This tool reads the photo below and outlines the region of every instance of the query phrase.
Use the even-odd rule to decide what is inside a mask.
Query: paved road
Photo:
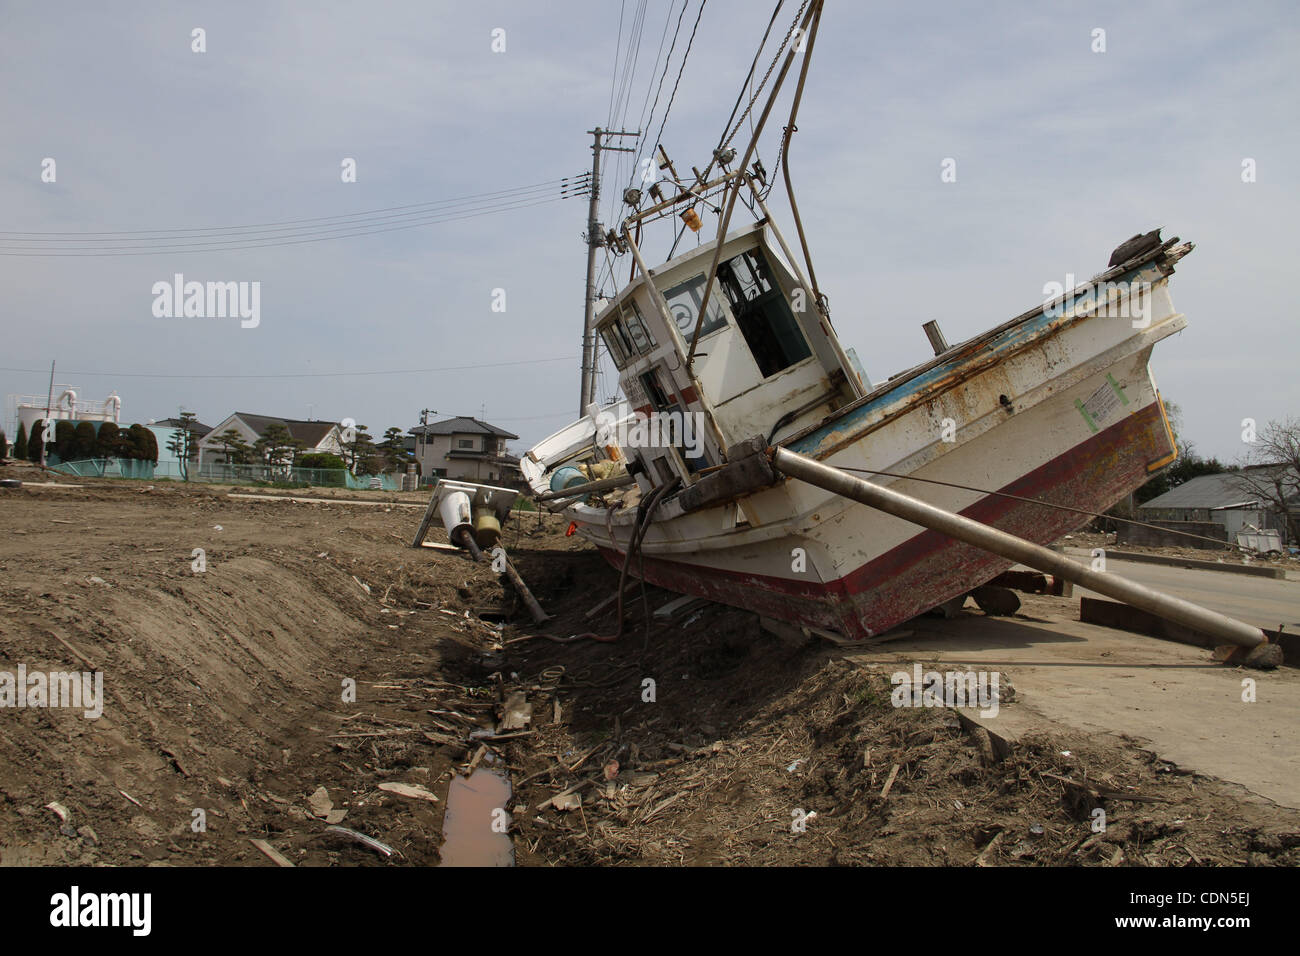
[[[1260,627],[1274,628],[1284,623],[1289,631],[1300,631],[1300,581],[1273,579],[1226,572],[1199,570],[1118,560],[1107,558],[1107,573],[1120,575],[1135,582],[1193,602]],[[1068,547],[1065,554],[1083,563],[1090,563],[1089,551]],[[1076,588],[1075,593],[1103,597],[1085,589]]]

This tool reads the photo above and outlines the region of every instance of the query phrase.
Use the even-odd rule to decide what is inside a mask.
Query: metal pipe
[[[540,605],[509,559],[505,556],[504,565],[504,572],[525,604],[535,624],[543,624],[551,618]],[[468,550],[473,561],[478,562],[495,560],[491,554],[485,554],[479,547],[470,529],[463,529],[456,537],[455,543]]]
[[[969,518],[945,510],[902,493],[863,480],[835,468],[781,447],[772,450],[772,464],[777,471],[824,489],[1046,573],[1050,573],[1084,587],[1179,624],[1249,649],[1268,641],[1261,629],[1192,603],[1147,588],[1117,576],[1096,571],[1055,552]]]
[[[727,229],[741,185],[737,184],[727,192],[726,203],[719,225],[715,250],[708,272],[702,299],[701,311],[697,319],[686,360],[686,369],[691,372],[701,331],[715,281]],[[797,51],[797,42],[789,51],[777,76],[767,102],[760,116],[748,146],[737,168],[740,172],[746,169]],[[804,17],[799,29],[801,36],[805,33],[812,18],[821,8],[821,0],[816,0]]]
[[[934,352],[936,356],[940,355],[947,351],[949,346],[942,332],[939,327],[937,320],[932,320],[923,324],[923,330],[927,336]]]
[[[550,615],[545,612],[516,570],[511,561],[507,558],[505,562],[505,573],[528,609],[534,624],[543,624],[551,619]]]
[[[769,210],[759,191],[754,188],[752,176],[746,175],[746,180],[770,228],[789,264],[797,281],[804,291],[807,298],[815,303],[820,302],[809,279],[805,277],[783,234]],[[849,359],[826,313],[818,305],[818,310],[823,332],[831,346],[851,388],[855,398],[865,396],[867,389]]]
[[[819,7],[815,13],[806,36],[804,59],[797,84],[782,148],[782,171],[787,190],[787,196],[811,281],[815,301],[820,312],[826,317],[827,311],[816,277],[805,233],[793,189],[790,168],[789,151],[793,135],[797,130],[795,122],[802,96],[811,59],[821,12]]]
[[[583,496],[590,494],[623,487],[635,483],[635,477],[629,474],[625,474],[612,477],[539,494],[534,497],[537,502],[543,502]]]

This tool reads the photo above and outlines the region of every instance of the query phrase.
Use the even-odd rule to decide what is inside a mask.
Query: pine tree
[[[248,444],[237,429],[230,428],[211,439],[211,443],[219,446],[226,464],[246,464],[253,452],[253,447]]]
[[[173,433],[166,447],[178,460],[181,475],[183,480],[188,481],[188,472],[190,464],[197,459],[199,453],[198,436],[194,428],[196,421],[196,415],[191,412],[182,412],[180,416],[181,424]]]
[[[29,453],[27,433],[24,426],[21,421],[13,451],[13,458],[20,460],[27,459]]]

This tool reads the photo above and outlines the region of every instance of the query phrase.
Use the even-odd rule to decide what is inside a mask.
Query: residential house
[[[507,454],[506,442],[520,437],[510,432],[472,417],[456,417],[410,429],[406,446],[414,455],[419,465],[423,483],[429,483],[436,477],[510,486],[522,480],[518,458]]]
[[[291,437],[301,443],[302,447],[299,453],[329,453],[342,456],[341,430],[338,424],[324,421],[308,421],[240,412],[236,412],[210,429],[200,442],[199,471],[206,472],[212,466],[226,463],[222,447],[216,439],[230,429],[234,429],[247,444],[252,445],[261,437],[272,424],[278,424],[285,428]]]
[[[175,454],[168,450],[167,446],[172,442],[176,432],[184,424],[181,419],[175,417],[150,421],[145,427],[149,428],[155,435],[159,451],[158,466],[164,466],[170,464],[179,468],[179,460]],[[200,440],[212,431],[211,427],[195,420],[190,423],[190,428]]]
[[[1259,486],[1269,487],[1274,477],[1280,474],[1287,488],[1300,488],[1300,477],[1287,465],[1255,465],[1233,472],[1198,476],[1139,506],[1141,520],[1178,530],[1185,530],[1236,543],[1238,533],[1250,526],[1262,530],[1277,530],[1283,544],[1291,544],[1285,520],[1277,513],[1275,505],[1259,491]],[[1214,547],[1209,542],[1197,543],[1194,539],[1177,536],[1167,541],[1139,541],[1142,531],[1135,529],[1130,532],[1121,531],[1121,539],[1137,543],[1178,544],[1191,547]],[[1300,510],[1300,495],[1296,495],[1294,501],[1294,506]]]

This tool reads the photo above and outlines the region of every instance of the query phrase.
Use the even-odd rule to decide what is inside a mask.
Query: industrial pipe
[[[1098,572],[1053,551],[977,521],[937,507],[903,493],[867,481],[782,447],[772,449],[772,465],[777,471],[845,497],[1035,569],[1049,573],[1168,620],[1249,649],[1267,642],[1267,636],[1258,628],[1187,601],[1158,592],[1114,575]]]
[[[570,486],[559,490],[542,493],[535,496],[535,501],[542,502],[578,497],[628,486],[635,483],[635,476],[628,474],[612,477]]]

